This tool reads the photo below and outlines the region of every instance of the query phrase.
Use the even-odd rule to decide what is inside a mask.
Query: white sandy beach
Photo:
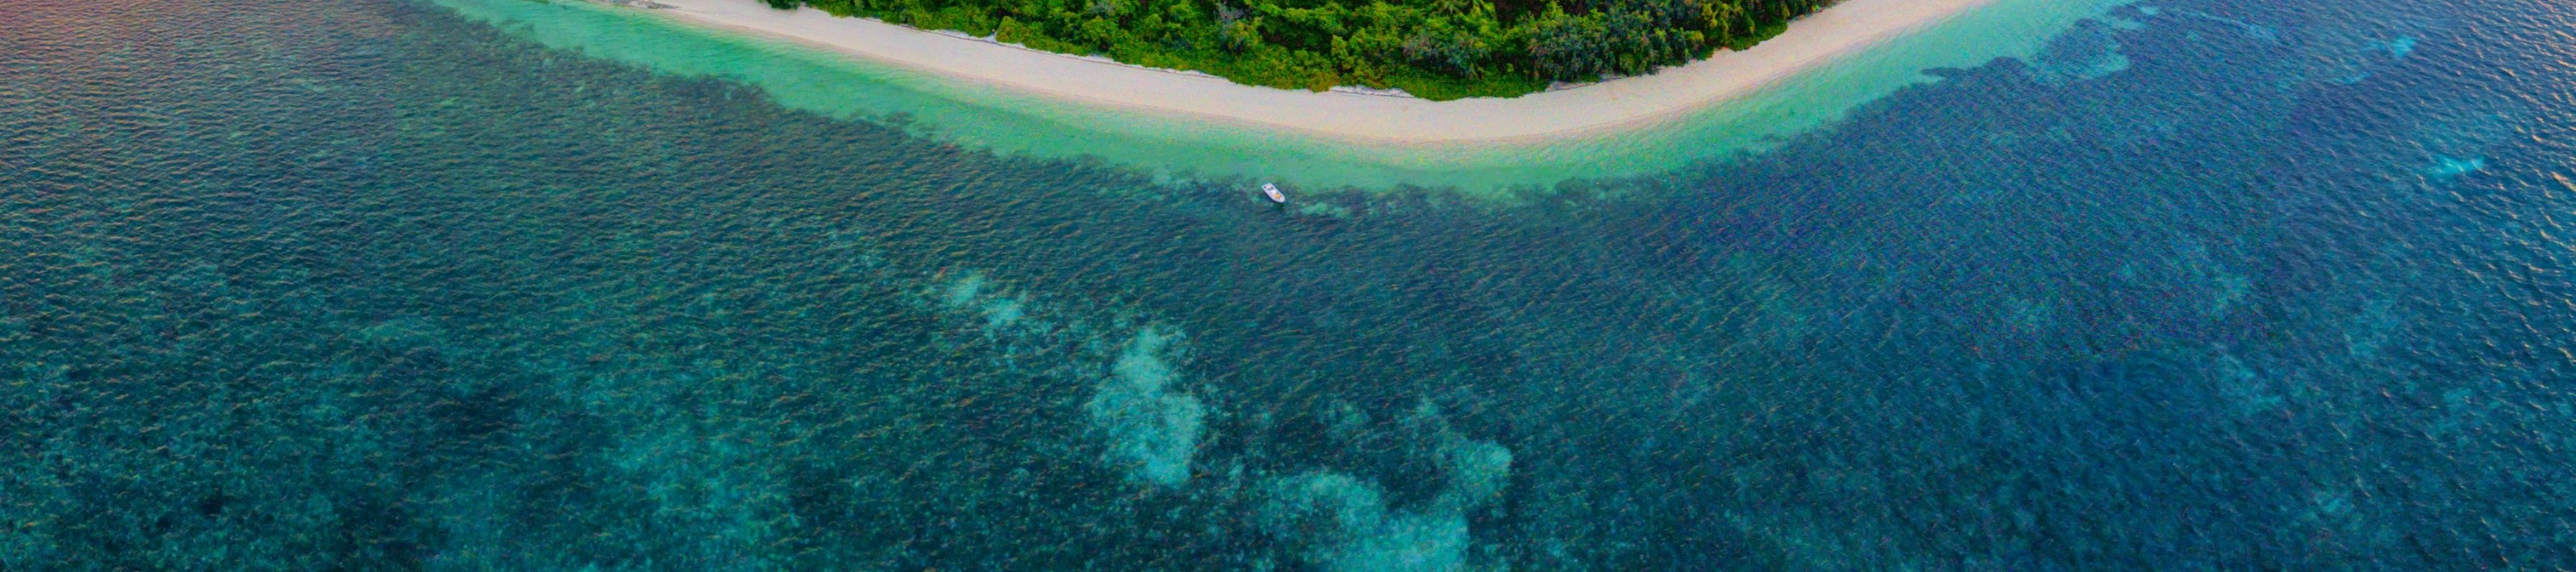
[[[1391,143],[1463,143],[1564,136],[1640,123],[1743,95],[1774,81],[1934,23],[1991,0],[1849,0],[1792,23],[1785,34],[1743,51],[1722,51],[1712,58],[1652,74],[1509,98],[1479,98],[1444,102],[1346,92],[1315,92],[1240,85],[1212,76],[1146,68],[924,31],[869,19],[835,17],[815,9],[775,10],[756,0],[653,0],[664,7],[653,11],[685,22],[806,43],[875,61],[1041,95],[1063,97],[1116,107],[1140,108],[1309,132],[1338,138]]]

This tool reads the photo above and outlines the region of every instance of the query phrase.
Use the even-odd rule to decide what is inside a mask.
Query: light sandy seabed
[[[1207,75],[1146,68],[923,31],[869,19],[835,17],[815,9],[775,10],[756,0],[654,0],[665,8],[651,11],[690,23],[793,40],[876,61],[1040,95],[1069,98],[1112,107],[1142,108],[1225,121],[1291,129],[1337,138],[1385,143],[1447,143],[1488,142],[1573,135],[1642,123],[1750,93],[1768,84],[1989,2],[1985,0],[1848,0],[1791,24],[1787,33],[1747,50],[1721,52],[1709,59],[1647,75],[1511,98],[1479,98],[1444,102],[1347,92],[1313,92],[1241,85]]]

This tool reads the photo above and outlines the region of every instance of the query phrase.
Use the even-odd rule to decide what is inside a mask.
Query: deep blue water
[[[1438,189],[1304,193],[1349,217],[1273,210],[1231,181],[1173,183],[1111,164],[1013,158],[779,108],[749,86],[665,76],[543,48],[424,3],[390,0],[0,0],[0,569],[1708,570],[2553,569],[2576,567],[2576,355],[2576,9],[2543,0],[2149,0],[2068,32],[2042,57],[1952,70],[1779,147],[1641,180],[1532,182],[1525,202],[1499,205]]]

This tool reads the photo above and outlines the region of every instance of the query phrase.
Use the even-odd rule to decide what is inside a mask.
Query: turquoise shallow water
[[[1275,209],[1228,179],[943,136],[938,120],[805,107],[779,84],[549,46],[542,35],[426,1],[8,2],[0,14],[0,524],[0,569],[1710,570],[2549,569],[2576,563],[2576,292],[2566,218],[2576,210],[2576,13],[2548,2],[2148,1],[2069,24],[2028,56],[1941,66],[1766,144],[1613,177],[1513,179],[1556,191],[1491,202],[1474,185],[1301,192],[1301,209]]]

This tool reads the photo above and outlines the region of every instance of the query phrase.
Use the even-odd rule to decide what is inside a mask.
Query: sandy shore
[[[1117,107],[1140,108],[1310,132],[1338,138],[1397,143],[1480,142],[1570,135],[1645,122],[1749,93],[1765,85],[1983,4],[1990,0],[1849,0],[1793,23],[1785,34],[1747,50],[1719,53],[1712,58],[1652,74],[1504,99],[1480,98],[1444,102],[1346,92],[1312,92],[1240,85],[1211,76],[1119,64],[1101,59],[1051,53],[894,25],[870,19],[835,17],[811,8],[780,12],[756,0],[657,0],[657,12],[690,23],[796,41],[840,51],[861,58],[1037,94],[1068,98]]]

